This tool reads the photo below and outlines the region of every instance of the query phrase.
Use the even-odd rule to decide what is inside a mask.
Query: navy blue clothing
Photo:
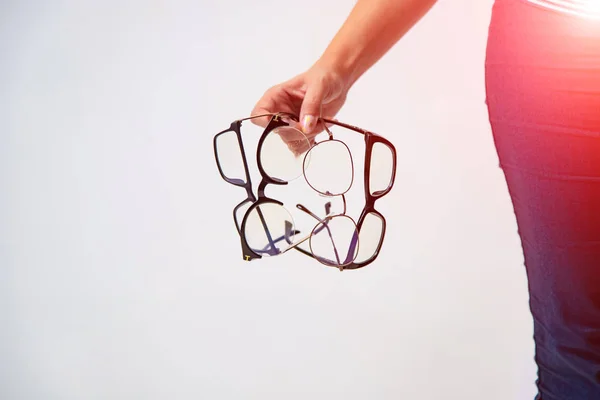
[[[530,298],[530,308],[534,322],[535,358],[538,368],[538,400],[567,400],[600,399],[600,21],[586,20],[545,9],[520,0],[496,0],[492,12],[485,65],[487,101],[490,122],[501,167],[505,176],[515,213],[524,254]]]

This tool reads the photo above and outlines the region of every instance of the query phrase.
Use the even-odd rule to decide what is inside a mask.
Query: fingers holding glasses
[[[303,156],[315,143],[315,135],[305,135],[298,126],[298,123],[294,123],[287,127],[282,127],[278,128],[274,131],[281,139],[288,149],[288,150],[292,152],[295,157]]]
[[[287,113],[298,116],[301,108],[305,93],[301,90],[304,82],[301,74],[287,81],[273,86],[266,91],[254,106],[251,115],[257,115],[281,113]],[[269,116],[252,119],[253,123],[264,128],[268,125],[270,118]]]
[[[325,123],[323,118],[318,117],[316,128],[310,133],[305,133],[302,123],[299,122],[292,119],[284,119],[290,126],[277,128],[273,131],[279,135],[290,151],[297,157],[301,156],[314,147],[317,143],[316,138],[319,134],[333,126],[335,124],[331,122]],[[335,121],[333,118],[325,118],[326,120]]]
[[[329,115],[333,116],[337,114],[345,102],[349,86],[343,77],[327,66],[317,63],[306,71],[270,88],[265,92],[254,106],[251,115],[257,115],[282,112],[291,113],[299,118],[297,127],[311,140],[325,128],[320,121],[320,117]],[[262,127],[266,127],[269,121],[269,117],[254,118],[253,123]]]

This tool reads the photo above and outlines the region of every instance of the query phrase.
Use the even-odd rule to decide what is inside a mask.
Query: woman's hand
[[[296,127],[304,133],[312,144],[314,137],[324,129],[318,117],[333,118],[344,105],[349,87],[342,76],[331,69],[317,63],[307,71],[289,80],[274,86],[267,90],[252,110],[252,115],[256,115],[268,113],[287,112],[299,116],[299,122]],[[257,125],[265,127],[270,119],[266,117],[251,120]]]
[[[252,115],[267,113],[286,112],[298,115],[300,119],[299,127],[306,135],[311,143],[314,137],[323,130],[322,124],[318,123],[318,117],[333,118],[344,104],[349,88],[402,37],[409,31],[436,2],[436,0],[357,0],[350,14],[318,61],[307,71],[268,90],[255,106]],[[266,126],[268,119],[253,119],[257,125]]]

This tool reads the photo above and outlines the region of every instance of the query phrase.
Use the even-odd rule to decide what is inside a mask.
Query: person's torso
[[[568,14],[591,18],[596,18],[600,19],[600,0],[522,0],[530,3],[555,11]]]

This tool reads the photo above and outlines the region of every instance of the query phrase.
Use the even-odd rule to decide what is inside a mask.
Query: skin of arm
[[[357,0],[350,13],[323,53],[309,69],[287,81],[269,89],[253,108],[253,115],[269,114],[275,110],[299,114],[298,127],[312,140],[323,128],[317,116],[332,118],[342,107],[349,91],[356,81],[398,42],[434,5],[437,0]],[[269,118],[257,118],[252,121],[263,127],[267,125]]]
[[[430,10],[437,0],[358,0],[347,18],[322,55],[317,61],[316,65],[330,70],[342,77],[348,87],[352,86],[362,75],[382,57]]]

